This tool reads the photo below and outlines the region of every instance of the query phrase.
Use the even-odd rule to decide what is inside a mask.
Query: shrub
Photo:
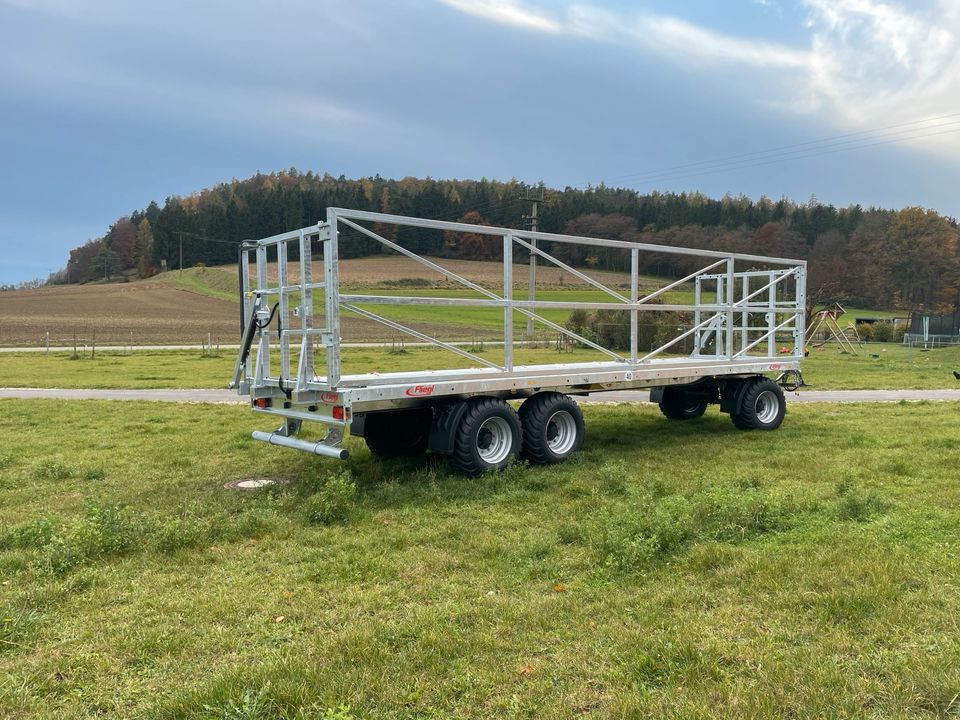
[[[628,350],[630,343],[630,311],[602,309],[590,312],[578,309],[573,311],[565,324],[566,329],[608,349]],[[679,334],[678,328],[682,327],[684,323],[682,316],[678,313],[664,312],[640,313],[638,324],[638,347],[642,350],[658,347]],[[658,304],[655,299],[649,304]]]
[[[302,507],[305,515],[310,522],[318,524],[328,524],[344,521],[349,515],[355,506],[357,490],[354,482],[348,470],[343,470],[337,473],[329,475],[322,486],[305,500]]]
[[[895,333],[893,323],[888,321],[878,321],[873,323],[871,329],[871,340],[877,342],[893,342]]]

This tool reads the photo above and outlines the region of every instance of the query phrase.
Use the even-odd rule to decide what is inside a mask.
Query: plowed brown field
[[[0,293],[0,346],[37,346],[43,342],[48,331],[52,345],[71,345],[76,337],[80,343],[113,344],[201,344],[210,334],[215,343],[238,343],[238,308],[235,302],[172,285],[157,279],[136,282],[75,286],[58,286],[22,291]],[[344,285],[378,287],[402,284],[407,280],[429,281],[432,286],[451,287],[457,285],[412,260],[396,256],[375,256],[341,261],[341,280]],[[502,263],[436,259],[446,268],[484,286],[493,288],[502,285]],[[346,314],[342,317],[344,336],[353,340],[390,340],[399,335],[374,322]],[[583,281],[556,268],[541,266],[538,270],[538,286],[581,288],[588,287]],[[464,339],[477,334],[490,334],[467,326],[420,324],[416,328],[439,337]],[[628,276],[618,273],[590,271],[590,276],[616,287],[629,282]],[[514,271],[516,288],[525,287],[527,266],[516,265]],[[223,272],[234,278],[235,268],[209,268],[207,272]],[[322,264],[314,262],[314,278],[322,276]],[[291,281],[299,275],[291,263]],[[177,277],[171,273],[171,283],[177,283]]]
[[[61,286],[0,294],[0,345],[37,345],[49,331],[52,344],[72,344],[75,333],[79,340],[89,342],[95,338],[98,344],[116,344],[130,342],[132,334],[134,344],[201,342],[209,332],[222,342],[235,339],[238,333],[238,311],[235,303],[173,288],[161,282],[142,281],[129,283],[81,286]]]

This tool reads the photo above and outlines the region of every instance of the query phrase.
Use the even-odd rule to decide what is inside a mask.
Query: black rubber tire
[[[555,392],[543,392],[528,398],[521,406],[518,413],[522,428],[523,438],[523,446],[522,457],[532,463],[542,465],[562,462],[583,446],[585,430],[581,411],[577,403],[566,395]],[[554,419],[557,412],[566,412],[572,422],[573,427],[568,427],[567,431],[573,431],[572,442],[560,452],[550,447],[550,443],[557,437],[557,433],[562,430]]]
[[[364,439],[371,452],[376,456],[382,458],[390,458],[419,455],[425,453],[428,445],[430,429],[433,413],[430,407],[369,413],[366,418],[364,428]]]
[[[776,429],[782,424],[786,411],[786,401],[782,388],[773,381],[765,377],[759,377],[747,380],[741,396],[740,406],[737,412],[731,414],[731,419],[735,426],[744,430],[757,430],[768,431]],[[770,402],[776,402],[776,413],[764,412]]]
[[[699,418],[704,414],[708,405],[707,399],[687,392],[681,387],[669,386],[664,389],[662,400],[659,405],[662,414],[672,420],[687,420]]]
[[[476,476],[485,472],[501,470],[508,466],[521,452],[522,444],[522,435],[521,424],[517,414],[507,402],[493,397],[476,397],[469,400],[456,432],[453,452],[448,459],[453,469],[468,476]],[[504,457],[496,462],[489,462],[481,456],[481,448],[487,449],[483,442],[491,442],[481,434],[484,423],[493,418],[501,418],[505,423],[505,428],[509,431],[503,439],[509,446]]]

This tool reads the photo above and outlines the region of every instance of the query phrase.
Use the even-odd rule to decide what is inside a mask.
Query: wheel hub
[[[558,410],[547,420],[546,435],[547,444],[551,451],[560,456],[568,454],[576,443],[577,437],[577,429],[576,422],[571,414],[565,410]]]
[[[779,400],[774,392],[770,390],[763,390],[757,397],[755,408],[756,415],[758,420],[765,425],[773,422],[776,418],[779,411]]]
[[[497,465],[505,460],[509,456],[513,443],[513,437],[510,425],[504,418],[495,416],[489,418],[483,422],[479,429],[476,442],[478,455],[486,464]]]

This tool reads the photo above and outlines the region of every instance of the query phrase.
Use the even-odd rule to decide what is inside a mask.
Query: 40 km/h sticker
[[[433,394],[436,385],[418,385],[408,389],[404,392],[407,396],[416,397],[420,397],[429,396]]]

